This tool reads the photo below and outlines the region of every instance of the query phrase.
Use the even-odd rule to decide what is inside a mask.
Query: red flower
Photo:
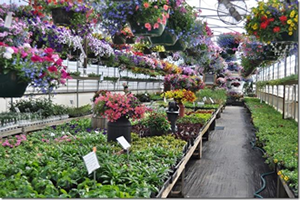
[[[266,22],[262,22],[260,26],[261,29],[266,29],[269,24],[268,21],[264,21]]]
[[[43,60],[40,56],[34,55],[31,57],[31,61],[34,62],[43,62]]]
[[[280,31],[280,27],[276,26],[278,27],[274,27],[273,30],[274,34],[275,33]]]
[[[267,22],[272,22],[276,19],[273,18],[271,18],[267,20],[269,21]]]
[[[283,16],[279,17],[279,18],[283,25],[284,23],[285,25],[286,20],[287,22],[287,17],[286,16]]]
[[[48,71],[51,72],[57,72],[58,71],[56,67],[54,66],[50,66],[49,68],[48,66]]]
[[[262,16],[261,18],[261,22],[262,20],[263,22],[269,19],[265,16]]]
[[[49,54],[51,54],[55,51],[51,48],[46,48],[44,51],[44,53]]]

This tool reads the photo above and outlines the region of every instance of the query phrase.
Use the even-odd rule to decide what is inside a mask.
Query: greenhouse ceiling
[[[227,24],[223,22],[219,19],[218,12],[218,0],[186,0],[186,2],[195,7],[201,11],[201,15],[198,17],[202,20],[208,23],[209,26],[212,30],[215,36],[217,36],[221,33],[236,31],[241,33],[245,32],[244,27],[243,29],[245,20],[241,20],[238,24]],[[242,6],[245,13],[249,13],[250,9],[258,4],[256,0],[225,0],[225,1],[233,2],[233,4],[237,4],[234,2],[245,2],[246,7]],[[28,0],[1,0],[5,3],[14,3],[22,5],[27,5]],[[227,11],[222,10],[223,15],[221,16],[225,17],[225,21],[230,20],[231,16],[228,16]],[[220,0],[220,1],[224,1],[224,0]],[[215,37],[214,40],[215,42]]]

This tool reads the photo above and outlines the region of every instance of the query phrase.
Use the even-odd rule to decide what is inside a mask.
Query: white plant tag
[[[86,166],[88,173],[89,174],[90,174],[97,169],[101,167],[100,166],[95,152],[90,152],[90,153],[84,156],[83,157],[84,162]]]
[[[130,145],[126,139],[125,140],[124,136],[123,136],[116,138],[116,139],[120,145],[121,145],[124,150],[125,150],[129,149],[131,145]]]
[[[214,102],[212,98],[210,96],[209,99],[210,100],[213,105],[214,103]]]

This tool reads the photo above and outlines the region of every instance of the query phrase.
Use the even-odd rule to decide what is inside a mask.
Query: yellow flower
[[[288,176],[284,176],[284,180],[287,181],[289,180],[289,177]]]
[[[283,180],[284,176],[284,175],[280,175],[280,176]]]
[[[257,23],[255,23],[252,27],[253,30],[256,30],[258,27]]]
[[[293,27],[289,27],[288,29],[289,31],[293,31]]]
[[[251,18],[251,16],[249,15],[245,18],[248,20],[252,19]]]
[[[290,17],[293,18],[295,14],[295,13],[294,9],[290,14]]]
[[[282,173],[281,171],[277,171],[279,172],[276,174],[280,176]]]
[[[270,14],[270,11],[265,12],[268,14]]]
[[[278,159],[275,159],[273,160],[275,164],[276,163],[278,162]]]
[[[261,11],[261,14],[264,15],[264,11]]]
[[[289,24],[293,23],[291,19],[289,19],[288,21],[287,19],[287,24]]]
[[[264,10],[263,6],[259,6],[259,10],[261,11]]]
[[[294,20],[297,24],[298,20],[298,17],[294,18]]]
[[[270,44],[271,42],[272,41],[268,41],[267,44]]]
[[[289,34],[290,36],[294,33],[292,32],[288,32],[288,36]]]
[[[291,23],[290,26],[294,27],[296,25],[293,23]]]

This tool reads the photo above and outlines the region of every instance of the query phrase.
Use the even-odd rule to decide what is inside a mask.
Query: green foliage
[[[72,117],[77,117],[91,114],[92,112],[92,106],[89,104],[76,108],[74,107],[69,107],[68,110],[69,116]]]
[[[14,103],[10,105],[10,111],[15,112],[16,112],[15,107],[19,108],[20,112],[23,113],[35,113],[41,115],[41,116],[46,118],[47,117],[55,115],[60,115],[67,114],[67,108],[64,106],[55,104],[50,100],[45,98],[43,99],[35,99],[29,98],[28,100],[24,99],[19,100],[18,102],[14,102]]]
[[[140,124],[141,124],[149,128],[154,132],[161,133],[159,132],[166,133],[171,129],[170,123],[168,120],[165,112],[157,112],[153,111],[145,118],[140,120]]]
[[[263,103],[261,104],[259,99],[255,98],[245,98],[245,103],[249,108],[251,112],[254,125],[257,130],[256,135],[258,139],[259,144],[263,146],[268,156],[267,161],[270,165],[274,165],[276,162],[282,170],[283,175],[288,177],[289,179],[288,183],[293,186],[298,185],[298,179],[295,179],[295,174],[298,174],[298,124],[294,120],[288,119],[282,119],[282,115],[271,106]]]
[[[109,198],[150,198],[150,195],[157,193],[169,176],[170,171],[183,156],[183,148],[187,142],[177,139],[171,135],[160,136],[145,138],[141,138],[136,134],[132,133],[132,146],[129,156],[126,154],[119,155],[114,153],[122,149],[116,142],[106,143],[106,136],[103,131],[97,132],[90,129],[90,119],[84,119],[57,126],[50,127],[47,129],[31,133],[27,136],[27,140],[22,142],[20,146],[12,148],[0,146],[0,155],[1,159],[0,172],[0,196],[8,198]],[[93,180],[93,175],[88,175],[81,157],[92,151],[94,145],[97,149],[97,156],[100,163],[100,168],[96,172],[96,181]],[[6,139],[1,139],[0,144],[4,143]]]
[[[195,101],[202,101],[202,100],[205,96],[207,99],[206,104],[211,104],[211,103],[208,98],[212,98],[215,103],[221,105],[225,103],[227,98],[226,91],[227,90],[221,89],[214,89],[216,90],[208,89],[203,89],[197,92],[196,93],[197,100]]]
[[[212,114],[206,113],[205,114],[201,113],[193,113],[189,115],[185,115],[184,117],[178,119],[176,123],[184,123],[193,124],[197,124],[199,123],[203,125],[211,118]]]
[[[298,82],[298,74],[292,74],[292,75],[279,79],[272,80],[266,81],[260,81],[256,82],[257,89],[258,88],[260,89],[266,86],[267,85],[284,85],[297,84]]]

